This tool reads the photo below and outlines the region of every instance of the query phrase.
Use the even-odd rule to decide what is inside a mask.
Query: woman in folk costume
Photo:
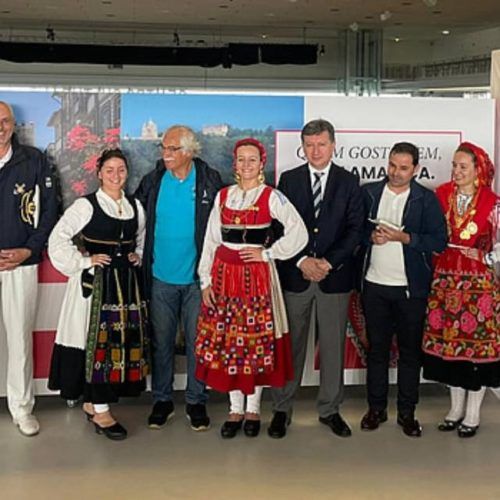
[[[460,145],[454,155],[452,166],[452,181],[440,186],[436,193],[446,216],[449,238],[448,246],[437,259],[428,305],[427,318],[423,341],[424,359],[424,377],[450,385],[451,408],[444,420],[438,427],[440,431],[451,431],[457,429],[460,437],[473,437],[479,426],[481,405],[486,387],[500,387],[500,284],[495,272],[495,263],[500,261],[499,225],[500,199],[491,189],[494,173],[494,167],[486,152],[478,146],[465,142]]]
[[[199,320],[196,347],[197,364],[196,377],[220,392],[229,392],[230,410],[228,419],[221,428],[222,438],[233,438],[242,427],[248,437],[258,436],[260,428],[260,403],[263,385],[282,386],[293,377],[292,355],[284,304],[274,263],[274,259],[290,259],[306,245],[308,237],[303,221],[293,206],[282,193],[264,184],[263,170],[266,159],[265,147],[258,141],[248,137],[237,142],[233,151],[235,175],[238,184],[223,189],[218,193],[210,217],[198,271],[200,276],[203,302]],[[278,220],[284,228],[283,236],[269,246],[272,219]]]
[[[119,396],[138,395],[145,387],[145,379],[148,371],[147,358],[148,337],[146,307],[141,295],[139,269],[145,233],[145,220],[143,208],[137,200],[124,195],[123,189],[128,175],[127,161],[120,149],[104,151],[96,163],[101,186],[98,191],[78,199],[68,208],[53,230],[49,239],[49,256],[54,267],[69,278],[58,324],[49,380],[49,389],[60,390],[62,398],[75,400],[83,393],[84,403],[83,408],[88,420],[94,423],[96,432],[114,440],[125,439],[127,430],[117,422],[110,412],[109,403],[117,401]],[[82,241],[77,248],[73,240],[78,235]]]

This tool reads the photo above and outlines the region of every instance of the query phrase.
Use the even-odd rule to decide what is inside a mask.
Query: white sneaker
[[[17,419],[14,419],[14,423],[18,428],[22,435],[30,437],[38,434],[40,430],[40,426],[38,421],[35,416],[30,414],[31,415],[26,415],[22,416]]]

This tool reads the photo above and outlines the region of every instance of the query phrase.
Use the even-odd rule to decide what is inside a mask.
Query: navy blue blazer
[[[278,268],[283,289],[292,292],[302,292],[308,288],[310,281],[304,279],[301,271],[297,266],[298,260],[305,256],[314,256],[325,259],[332,265],[332,270],[319,284],[321,291],[328,293],[342,293],[350,291],[354,285],[354,262],[353,255],[361,240],[364,221],[362,198],[358,178],[343,168],[332,163],[326,183],[320,214],[317,220],[314,215],[313,199],[309,168],[306,164],[285,172],[281,176],[278,188],[293,204],[303,219],[308,230],[309,238],[307,246],[292,259],[278,262]]]
[[[410,243],[403,246],[404,263],[410,297],[415,298],[426,298],[429,292],[433,272],[432,259],[432,254],[441,252],[445,249],[447,242],[447,236],[446,221],[435,193],[421,185],[413,179],[410,184],[410,193],[404,208],[402,223],[404,227],[404,231],[410,234]],[[364,185],[362,189],[365,213],[367,217],[365,223],[363,241],[364,252],[360,252],[360,262],[362,262],[361,276],[363,280],[370,264],[372,244],[370,238],[375,225],[367,219],[376,219],[380,201],[387,179]]]

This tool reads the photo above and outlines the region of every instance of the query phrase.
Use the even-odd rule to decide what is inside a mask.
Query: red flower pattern
[[[67,180],[74,195],[78,196],[82,196],[95,189],[97,182],[96,173],[97,161],[102,151],[106,149],[119,147],[120,139],[120,128],[115,127],[105,130],[102,136],[97,135],[88,127],[77,123],[67,134],[66,139],[66,147],[71,153],[70,161],[72,165],[71,174],[71,178]]]

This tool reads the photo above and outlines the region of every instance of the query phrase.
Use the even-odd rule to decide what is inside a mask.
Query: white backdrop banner
[[[305,113],[304,122],[314,119],[321,118],[329,120],[336,128],[336,150],[334,158],[335,163],[358,175],[363,183],[377,181],[385,176],[389,152],[393,144],[403,141],[414,143],[420,150],[420,168],[416,179],[431,189],[450,179],[452,157],[457,146],[464,140],[476,143],[492,155],[494,151],[495,113],[494,101],[486,100],[399,98],[315,97],[305,97]],[[359,302],[353,298],[350,305],[345,357],[345,383],[350,384],[363,383],[365,379],[366,353],[366,335]],[[300,130],[277,130],[276,135],[276,182],[281,173],[305,162],[301,147]],[[318,357],[315,345],[314,332],[311,331],[306,364],[302,384],[314,385],[319,383]],[[391,356],[391,366],[396,364],[396,349],[393,345]],[[391,370],[391,381],[395,382],[395,372]]]
[[[485,149],[492,156],[494,152],[494,125],[495,121],[494,100],[485,100],[402,98],[391,98],[321,97],[305,97],[305,122],[318,118],[326,119],[335,125],[337,146],[334,161],[360,177],[362,183],[384,178],[388,159],[388,154],[393,144],[403,141],[414,143],[420,150],[420,170],[416,178],[423,184],[432,188],[450,179],[452,155],[459,143],[465,140],[476,143]],[[300,141],[300,131],[276,131],[276,179],[284,171],[305,162]]]

